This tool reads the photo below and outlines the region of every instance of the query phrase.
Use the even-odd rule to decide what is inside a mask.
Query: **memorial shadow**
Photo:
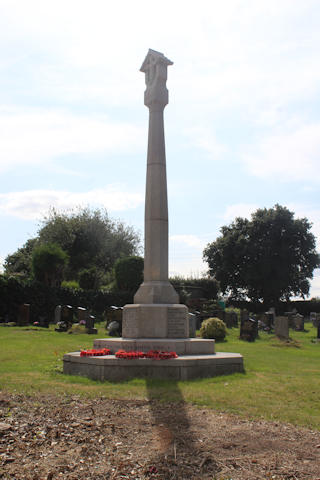
[[[216,465],[213,459],[208,460],[207,454],[203,457],[200,443],[196,433],[193,432],[186,403],[180,388],[178,382],[173,380],[165,381],[146,379],[146,385],[152,425],[153,439],[154,449],[157,451],[151,455],[150,460],[149,472],[150,478],[182,479],[186,478],[195,478],[195,473],[200,475],[204,470],[208,473],[216,473]]]

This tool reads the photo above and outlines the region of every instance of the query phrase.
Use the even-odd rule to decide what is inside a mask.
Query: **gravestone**
[[[297,312],[295,311],[291,311],[289,312],[285,312],[285,314],[284,314],[288,319],[289,328],[295,329],[295,322],[294,318]]]
[[[240,333],[240,339],[251,342],[255,341],[255,340],[258,336],[258,321],[253,318],[250,318],[249,313],[246,309],[241,311]]]
[[[257,316],[258,324],[258,328],[262,330],[270,333],[270,332],[272,328],[269,326],[270,324],[269,318],[266,313],[259,313]]]
[[[88,313],[86,308],[82,307],[77,307],[77,312],[76,310],[78,323],[85,325]]]
[[[295,327],[296,332],[297,331],[304,331],[304,316],[299,314],[295,314],[293,318]]]
[[[30,304],[21,304],[18,309],[18,313],[17,324],[19,326],[24,326],[29,325],[30,321]]]
[[[196,335],[196,326],[197,318],[195,314],[191,313],[188,314],[189,322],[189,336],[190,338],[194,338]]]
[[[54,329],[59,332],[64,332],[70,329],[73,323],[73,307],[69,305],[63,305],[61,308],[61,319],[59,323],[58,321],[57,328]]]
[[[289,337],[289,320],[287,316],[277,316],[275,319],[275,323],[274,327],[275,335],[281,339],[283,339],[287,340]]]
[[[87,312],[87,315],[85,321],[85,326],[88,334],[94,334],[98,333],[98,330],[94,327],[95,321],[95,316],[91,315]]]
[[[224,321],[226,325],[227,328],[232,328],[234,326],[232,313],[230,312],[225,312]]]
[[[316,326],[317,328],[317,313],[315,312],[310,312],[310,320],[315,328]]]
[[[55,308],[54,316],[54,320],[55,324],[56,324],[61,321],[61,307],[62,309],[61,305],[57,305]]]
[[[317,339],[320,339],[320,313],[317,313],[315,319],[315,325],[317,329]]]
[[[233,327],[238,327],[238,315],[236,311],[232,311],[231,313],[230,311],[231,319],[231,320]]]
[[[265,311],[267,327],[270,329],[273,329],[274,325],[275,317],[275,310],[272,306],[266,313]]]
[[[227,327],[227,328],[231,328],[239,326],[238,325],[238,316],[236,312],[234,311],[230,311],[228,312],[224,312],[224,318],[222,319],[225,323]]]

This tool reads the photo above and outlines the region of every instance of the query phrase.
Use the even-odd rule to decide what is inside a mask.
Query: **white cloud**
[[[207,269],[207,265],[202,260],[202,252],[206,244],[206,242],[196,235],[186,234],[178,234],[169,236],[169,249],[170,253],[169,264],[170,276],[180,275],[190,277],[197,277],[202,276]]]
[[[283,182],[308,180],[314,182],[320,182],[320,176],[319,162],[320,154],[320,124],[304,125],[291,132],[285,133],[272,134],[259,142],[252,153],[247,153],[243,155],[244,163],[251,174],[262,178],[271,177]]]
[[[207,126],[202,125],[186,129],[185,133],[189,139],[190,143],[195,146],[203,150],[210,155],[214,159],[218,159],[224,154],[228,151],[227,146],[222,144],[218,141],[214,132]]]
[[[316,269],[314,273],[314,277],[312,281],[311,282],[311,286],[309,295],[310,299],[312,297],[319,297],[320,299],[320,269]]]
[[[111,211],[121,211],[138,207],[144,202],[143,194],[127,192],[125,186],[119,185],[110,185],[104,189],[96,189],[86,192],[73,192],[54,190],[33,190],[18,192],[12,192],[4,194],[0,194],[0,213],[3,215],[11,215],[23,219],[32,220],[36,220],[48,212],[49,208],[53,207],[59,210],[65,210],[80,206],[102,206]]]
[[[200,238],[195,235],[182,234],[180,235],[172,235],[170,236],[170,240],[173,244],[184,245],[188,247],[197,248],[199,249],[204,247],[205,243]]]
[[[236,217],[240,217],[250,219],[252,213],[257,210],[258,206],[255,204],[244,203],[240,203],[238,204],[228,205],[223,215],[224,221],[228,222],[232,222]]]
[[[60,156],[77,153],[130,152],[141,148],[145,143],[144,139],[145,133],[142,128],[126,123],[113,123],[105,116],[92,116],[76,115],[63,110],[34,109],[3,107],[0,110],[0,143],[1,147],[0,170],[4,171],[18,165],[45,164]]]

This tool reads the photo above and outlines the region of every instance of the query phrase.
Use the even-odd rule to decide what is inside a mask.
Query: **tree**
[[[24,245],[23,247],[19,248],[16,252],[12,254],[7,256],[4,264],[5,272],[8,274],[12,274],[16,273],[23,274],[27,276],[31,274],[31,270],[32,252],[37,243],[37,239],[29,239]]]
[[[67,253],[63,251],[59,245],[53,244],[43,244],[34,248],[32,255],[32,271],[36,280],[43,282],[48,286],[55,287],[60,286],[63,276],[64,269],[68,262],[68,257]]]
[[[310,231],[311,225],[306,218],[294,219],[294,213],[279,205],[275,205],[272,209],[258,209],[252,216],[251,221],[241,218],[236,218],[234,222],[221,228],[222,235],[206,247],[203,254],[204,260],[209,264],[209,273],[218,280],[222,291],[237,299],[248,297],[253,301],[263,301],[267,306],[275,305],[280,300],[289,300],[291,295],[304,297],[308,294],[310,286],[308,279],[312,278],[314,269],[320,266],[319,257],[315,248],[316,243],[314,235]]]
[[[131,256],[118,259],[115,264],[115,275],[116,285],[119,290],[136,292],[143,280],[144,259],[140,257],[136,256]]]
[[[99,280],[96,267],[92,267],[90,268],[81,270],[78,275],[80,289],[81,288],[85,290],[92,290],[97,288],[98,286]]]
[[[41,221],[39,230],[36,239],[30,240],[20,249],[12,255],[7,257],[5,267],[6,272],[12,273],[23,264],[29,265],[28,274],[31,270],[30,257],[34,246],[50,243],[58,244],[69,256],[69,262],[66,268],[65,277],[69,280],[76,279],[81,270],[96,267],[99,276],[112,271],[115,262],[119,257],[137,254],[139,249],[139,236],[132,228],[119,221],[111,220],[105,210],[92,210],[88,208],[79,209],[67,213],[59,212],[54,209]],[[29,246],[28,242],[35,242]]]

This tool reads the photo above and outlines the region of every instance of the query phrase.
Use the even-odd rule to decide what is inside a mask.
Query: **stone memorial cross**
[[[174,304],[179,302],[178,295],[168,280],[168,213],[166,163],[163,110],[168,103],[168,91],[166,87],[167,73],[167,66],[174,64],[161,53],[150,49],[140,69],[145,75],[146,89],[144,95],[144,103],[149,109],[149,124],[146,183],[145,216],[145,239],[144,262],[144,281],[135,296],[134,303],[144,303],[148,304],[157,303]]]

